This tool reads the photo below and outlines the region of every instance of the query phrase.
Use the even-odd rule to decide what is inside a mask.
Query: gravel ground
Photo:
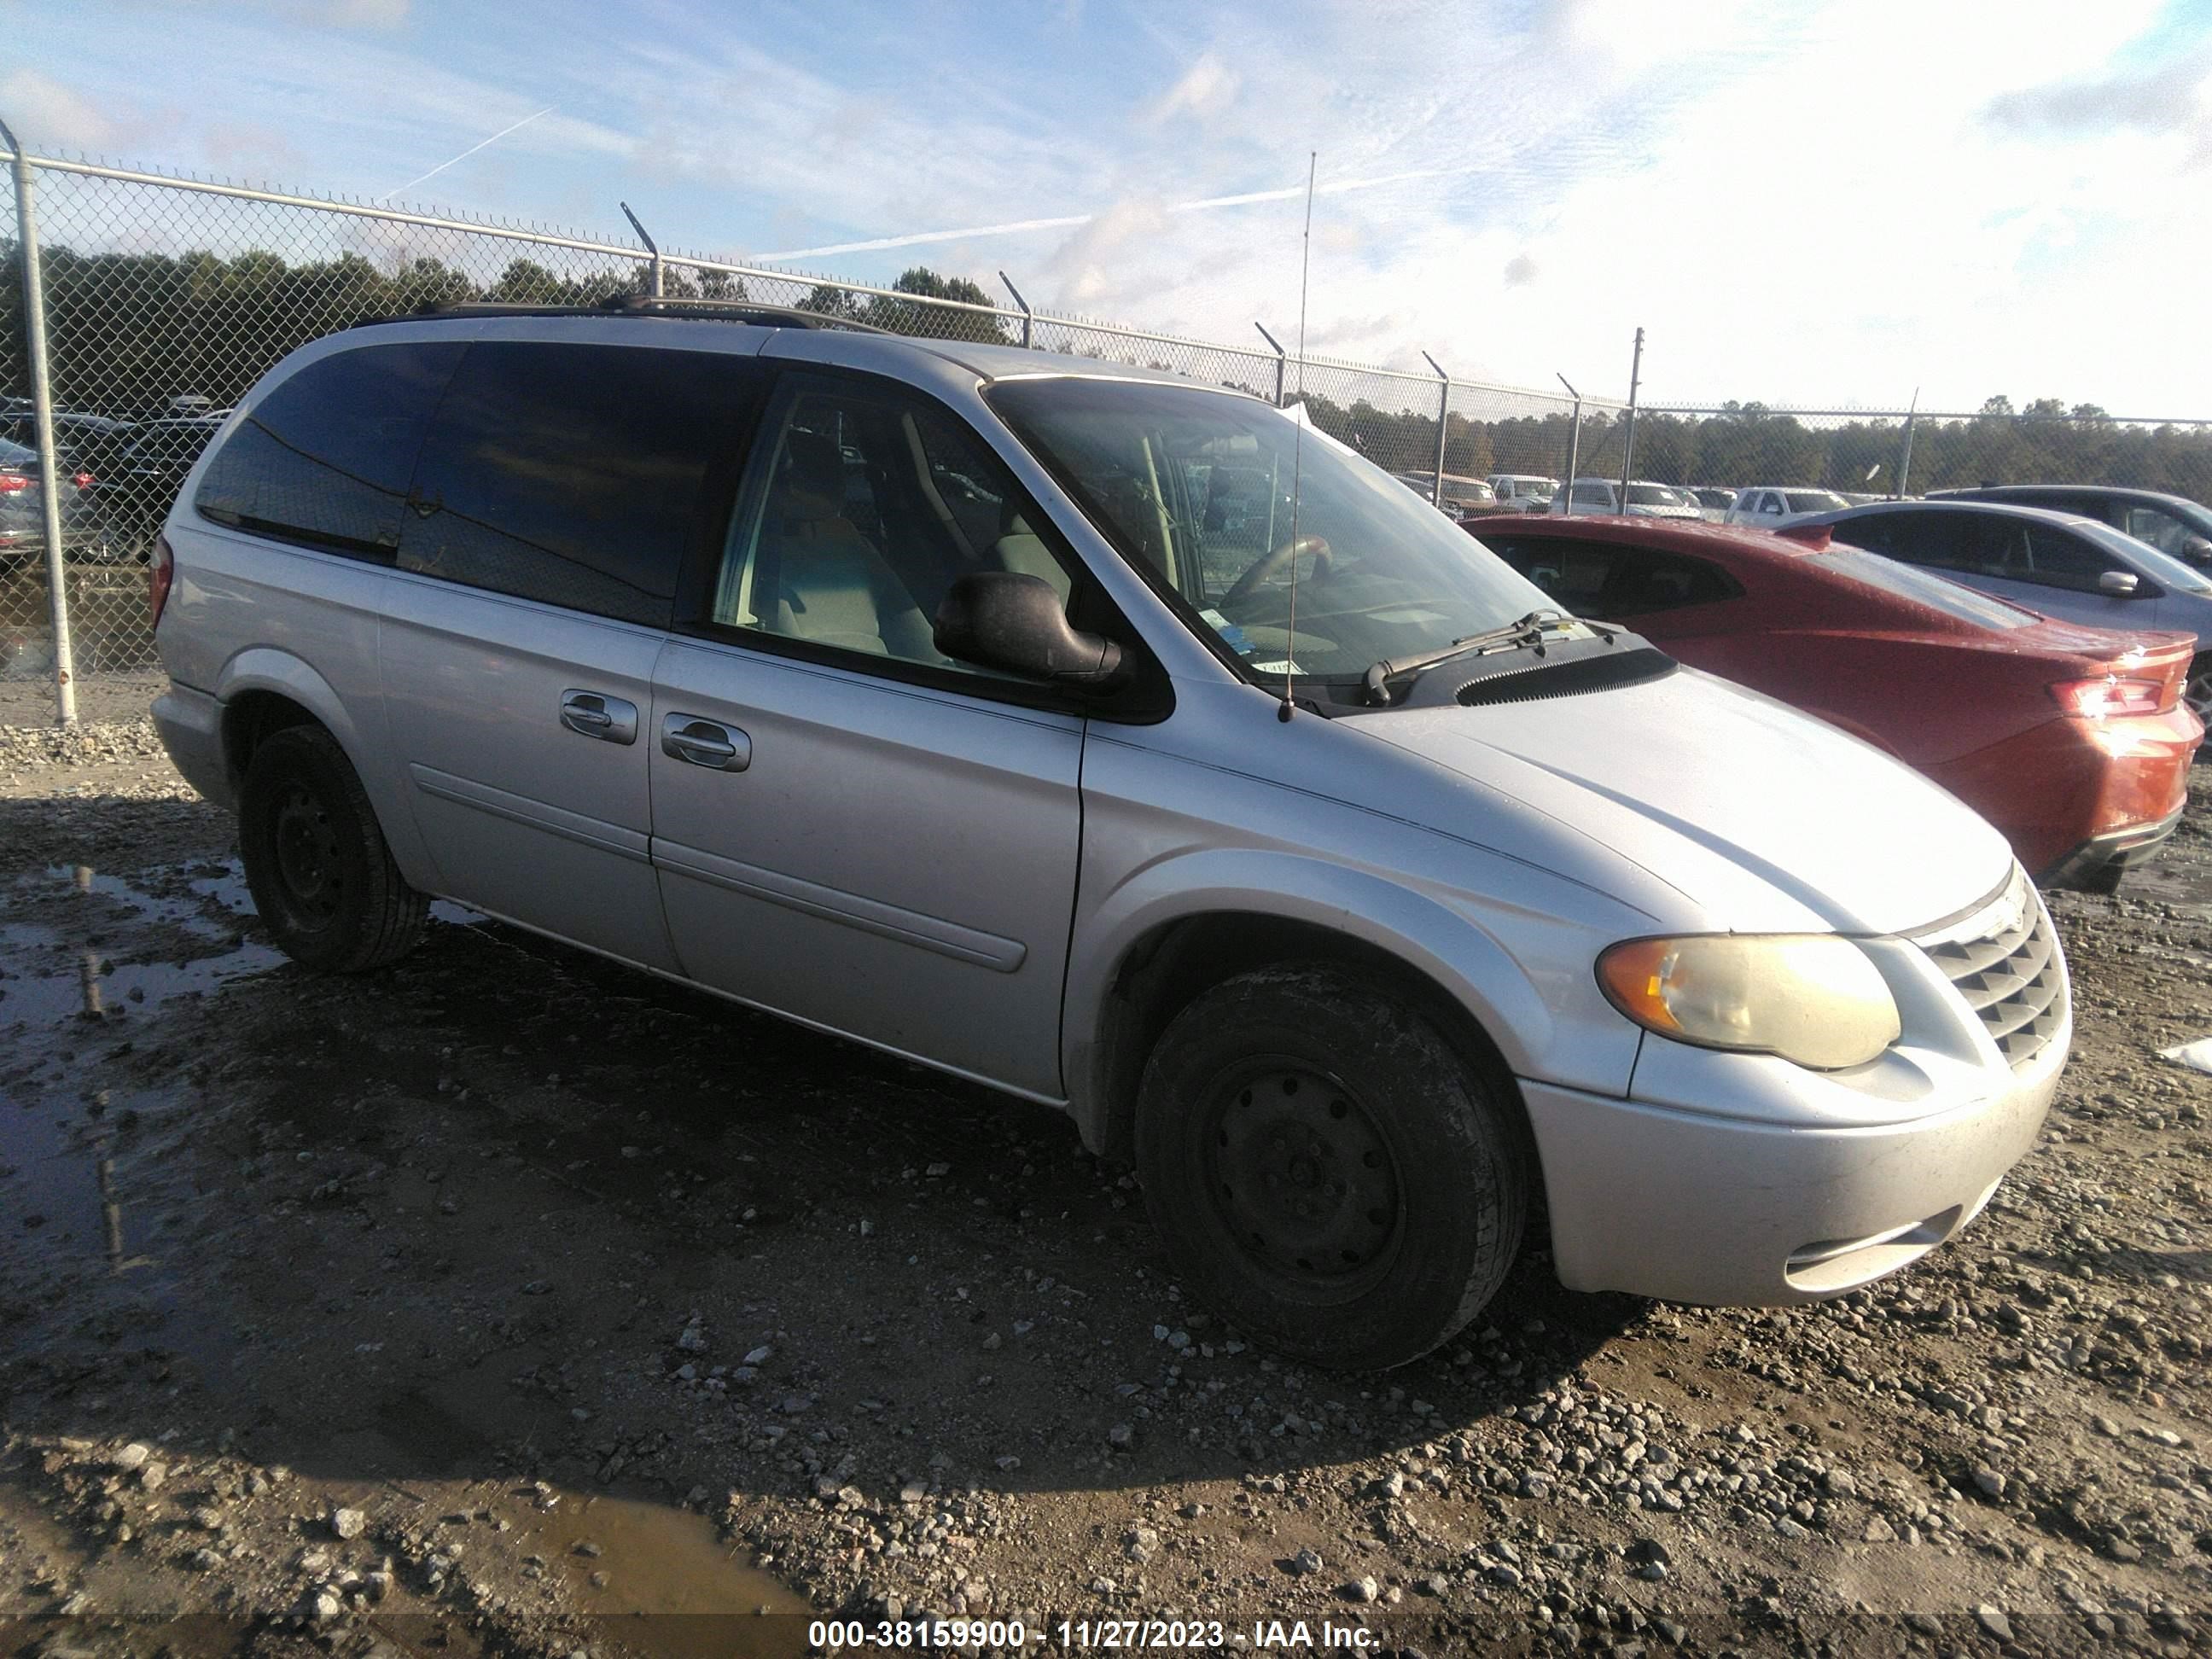
[[[387,974],[341,981],[304,976],[261,944],[235,870],[231,826],[169,772],[147,725],[0,735],[0,1652],[416,1651],[692,1655],[803,1651],[806,1611],[895,1617],[1199,1620],[1199,1641],[1286,1652],[1328,1626],[1433,1656],[1473,1645],[1721,1652],[2201,1650],[2212,1638],[2212,1437],[2203,1363],[2212,1284],[2212,1079],[2157,1054],[2212,1028],[2212,767],[2166,860],[2116,898],[2053,897],[2076,978],[2077,1043],[2045,1139],[1965,1237],[1894,1279],[1807,1310],[1716,1312],[1563,1293],[1534,1249],[1478,1327],[1432,1358],[1382,1376],[1338,1376],[1270,1359],[1182,1297],[1127,1175],[1088,1156],[1064,1119],[745,1012],[444,908],[425,947]]]

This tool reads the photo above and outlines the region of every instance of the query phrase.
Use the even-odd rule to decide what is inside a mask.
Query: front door
[[[867,378],[789,373],[772,399],[701,617],[662,654],[650,708],[653,849],[671,939],[688,975],[750,1003],[1042,1098],[1060,1098],[1059,1015],[1078,866],[1083,720],[1021,683],[952,662],[934,649],[930,621],[951,580],[971,569],[1013,569],[1045,576],[1066,594],[1066,554],[1048,550],[1042,520],[991,452],[950,412],[919,394]]]

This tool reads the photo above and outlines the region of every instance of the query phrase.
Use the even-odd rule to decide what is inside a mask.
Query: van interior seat
[[[1036,576],[1048,581],[1060,596],[1064,606],[1072,594],[1073,580],[1018,512],[1008,518],[1005,532],[992,546],[990,558],[998,569]]]
[[[844,462],[836,443],[819,434],[794,428],[786,434],[786,467],[770,515],[777,535],[777,592],[773,627],[777,633],[869,653],[923,662],[944,661],[933,647],[931,623],[884,557],[843,514]]]

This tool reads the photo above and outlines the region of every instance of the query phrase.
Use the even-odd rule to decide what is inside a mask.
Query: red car
[[[1613,516],[1478,520],[1468,530],[1573,614],[1620,622],[1686,664],[1740,683],[1845,729],[1932,777],[1991,821],[2040,881],[2112,891],[2124,869],[2145,859],[2175,827],[2185,805],[2189,769],[2205,726],[2180,701],[2194,640],[2185,633],[2116,633],[2051,620],[1874,554],[1827,541],[1825,528],[1801,539],[1748,529]]]

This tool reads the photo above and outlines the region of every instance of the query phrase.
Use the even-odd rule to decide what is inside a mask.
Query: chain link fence
[[[1567,476],[1620,477],[1630,426],[1620,403],[1473,382],[1188,338],[988,302],[971,284],[933,279],[890,289],[659,250],[535,227],[460,219],[59,159],[24,156],[31,215],[12,183],[0,217],[0,678],[58,678],[56,617],[77,677],[131,672],[154,663],[143,569],[151,543],[182,479],[228,408],[289,350],[357,321],[473,301],[594,306],[626,293],[805,309],[923,337],[1013,345],[1172,371],[1283,404],[1304,403],[1316,425],[1443,504],[1482,512],[1486,475]],[[2212,422],[2119,420],[2092,408],[1988,409],[1972,415],[1781,410],[1754,404],[1643,410],[1634,416],[1632,462],[1638,477],[1673,484],[1799,484],[1884,494],[1992,481],[2130,483],[2212,500]],[[63,604],[52,593],[35,455],[22,230],[38,241],[56,454]]]

